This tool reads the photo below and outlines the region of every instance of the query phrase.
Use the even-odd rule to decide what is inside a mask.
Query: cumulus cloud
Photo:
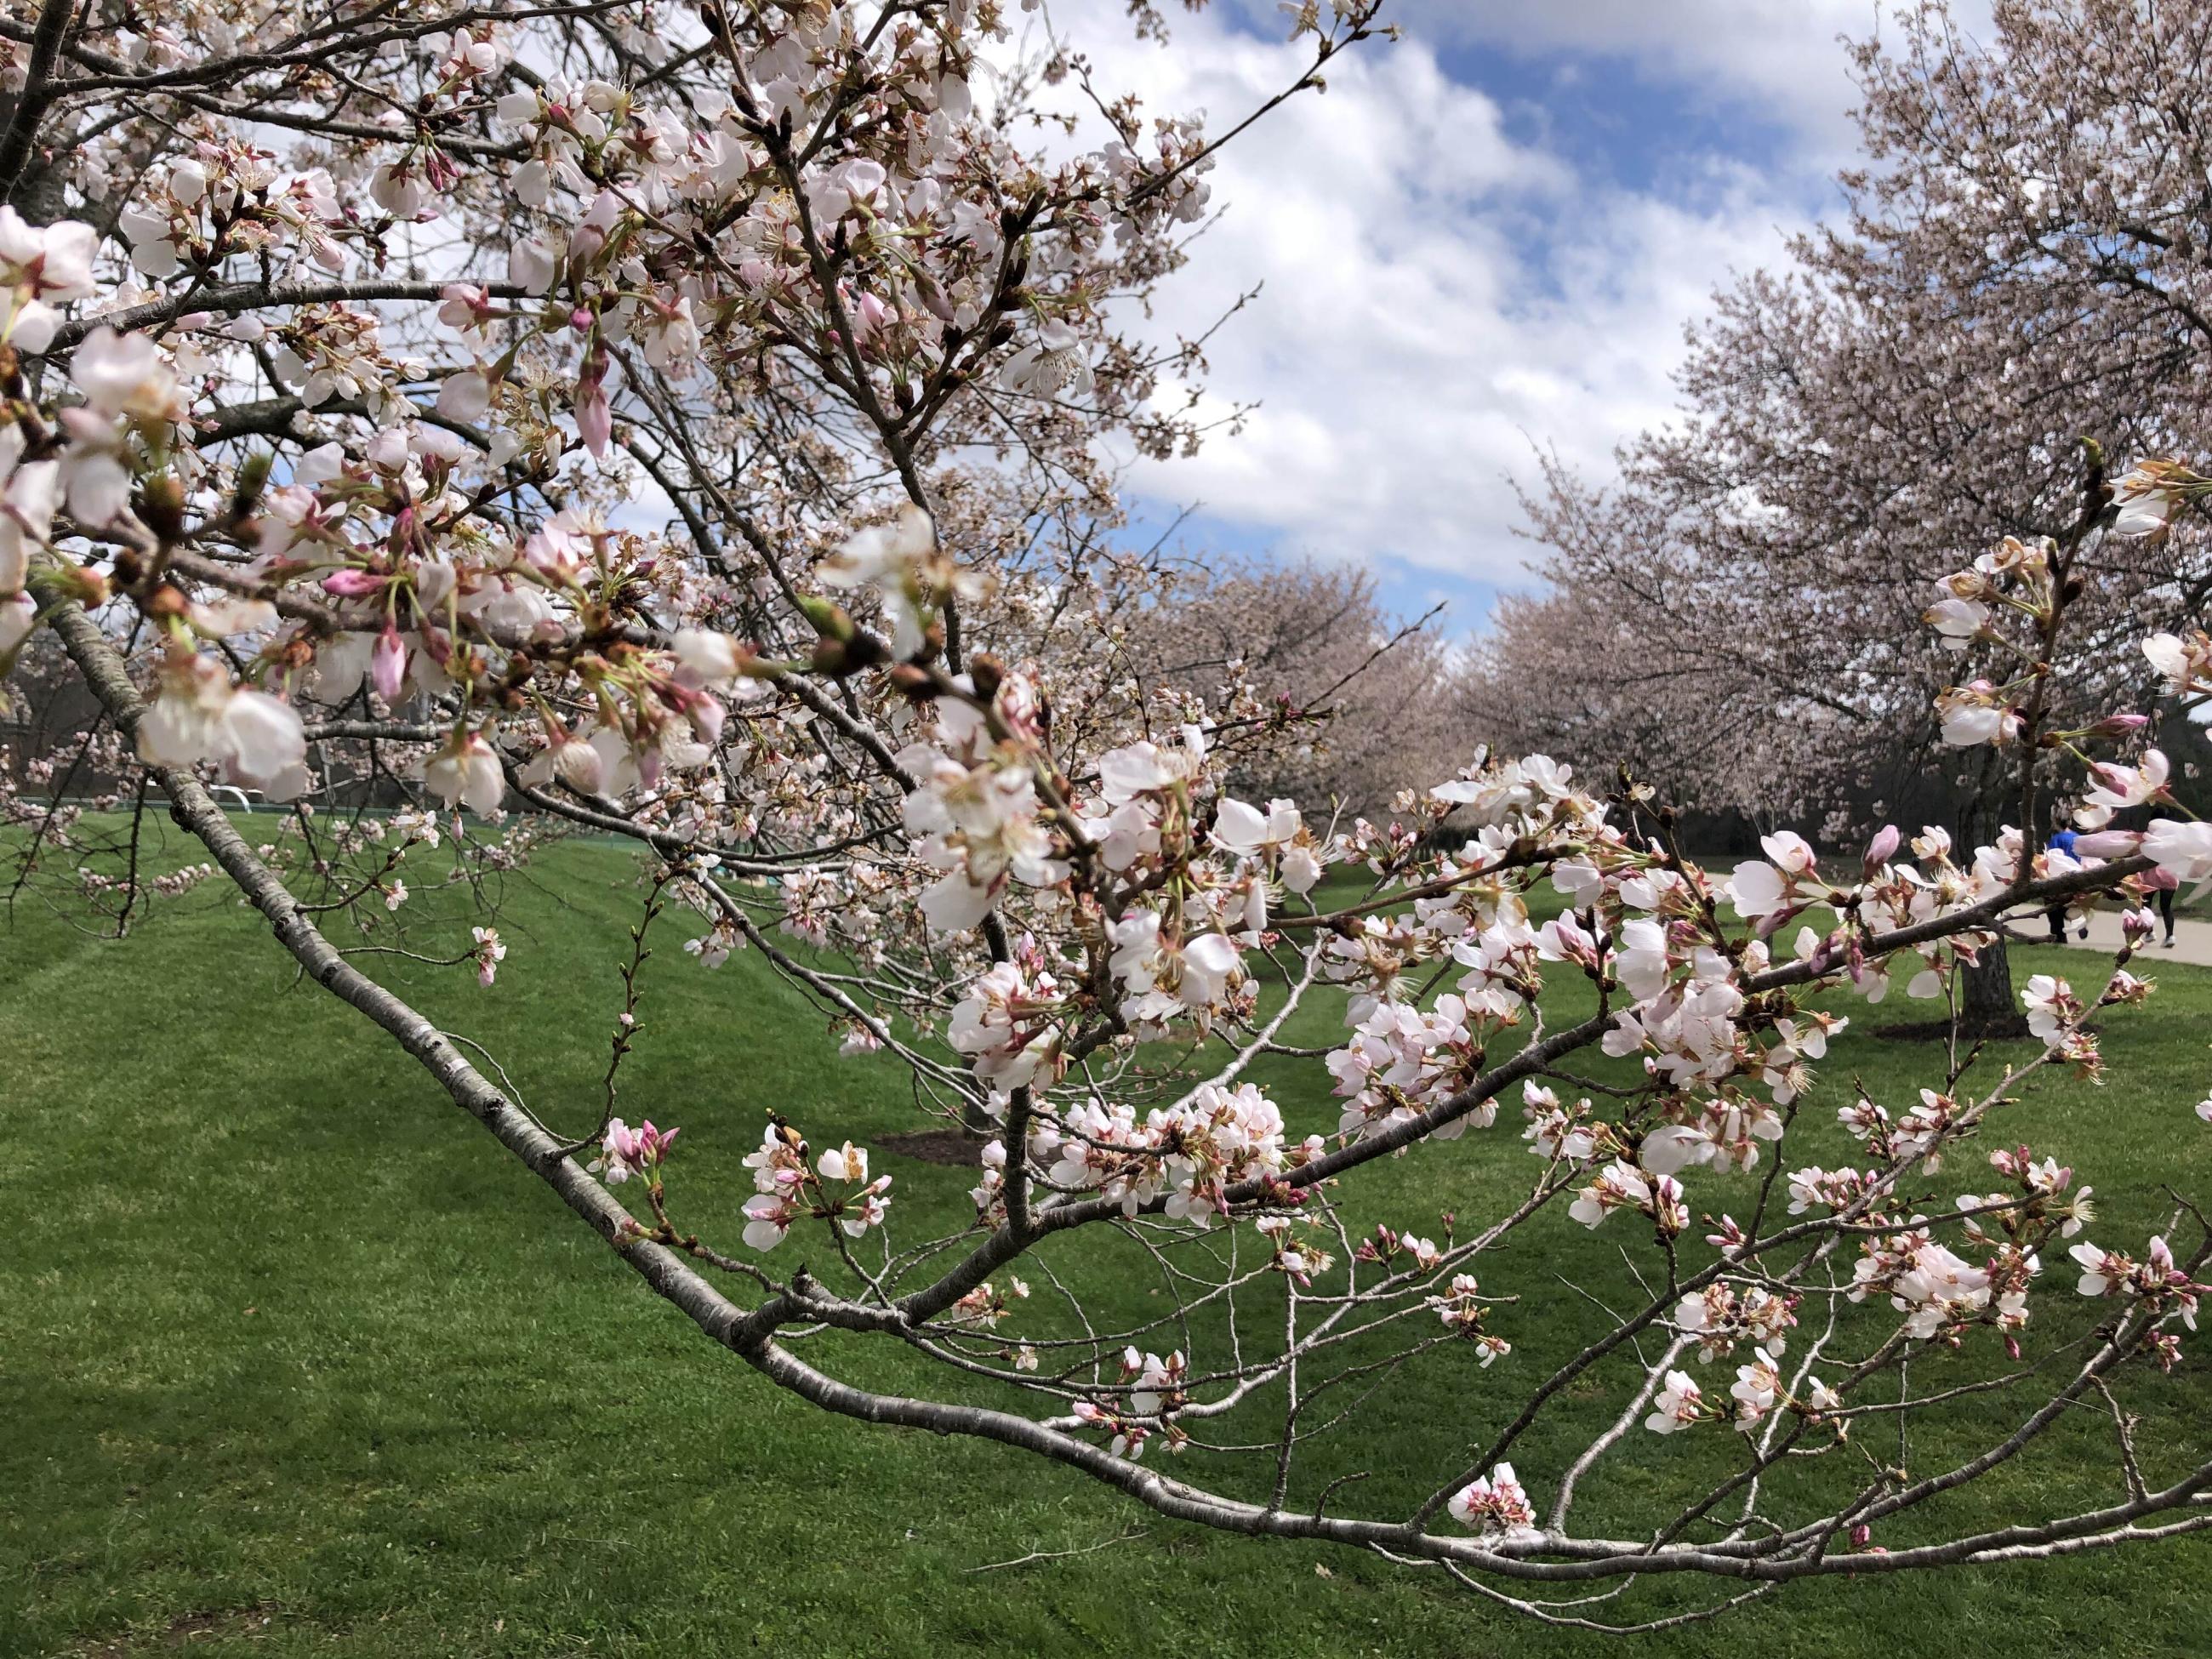
[[[1523,580],[1512,475],[1528,476],[1537,444],[1601,477],[1620,440],[1669,416],[1683,325],[1729,274],[1776,260],[1787,232],[1807,222],[1802,194],[1747,158],[1710,157],[1696,189],[1666,199],[1589,176],[1539,143],[1516,142],[1495,100],[1452,76],[1433,41],[1416,33],[1333,64],[1326,95],[1302,95],[1225,150],[1213,179],[1223,216],[1206,234],[1191,267],[1168,283],[1152,326],[1161,338],[1200,334],[1246,289],[1263,290],[1209,345],[1208,410],[1258,402],[1242,434],[1213,441],[1196,459],[1138,465],[1129,477],[1135,493],[1159,502],[1194,503],[1264,542],[1322,556],[1401,561],[1451,580],[1486,584]],[[1237,27],[1233,15],[1181,20],[1169,50],[1134,43],[1094,52],[1103,84],[1138,87],[1156,111],[1202,110],[1219,126],[1289,83],[1304,51]],[[1115,0],[1095,0],[1082,40],[1112,40]]]
[[[1611,58],[1649,78],[1693,87],[1705,97],[1747,106],[1792,132],[1808,152],[1830,166],[1850,152],[1855,134],[1849,115],[1856,99],[1841,40],[1861,40],[1880,33],[1884,0],[1579,0],[1534,7],[1510,0],[1406,0],[1400,14],[1412,33],[1447,50],[1457,46],[1525,58],[1547,53],[1572,58]],[[1978,1],[1962,9],[1970,23],[1986,9]]]
[[[1520,0],[1401,0],[1398,15],[1413,32],[1445,49],[1463,46],[1523,57],[1545,53],[1623,61],[1644,76],[1695,88],[1708,99],[1726,100],[1756,111],[1796,136],[1804,159],[1828,171],[1855,155],[1856,132],[1850,114],[1857,99],[1843,42],[1880,39],[1899,0],[1562,0],[1531,6]],[[1954,25],[1965,38],[1987,40],[1994,32],[1990,0],[1950,0]]]

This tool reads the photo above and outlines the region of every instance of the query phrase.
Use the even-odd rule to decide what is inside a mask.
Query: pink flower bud
[[[1869,846],[1863,860],[1867,875],[1871,876],[1894,854],[1901,841],[1901,832],[1895,824],[1887,824],[1876,833]]]
[[[575,416],[579,434],[590,453],[597,459],[604,456],[611,436],[611,412],[603,386],[596,380],[579,390],[583,393],[575,405]]]
[[[2139,848],[2142,840],[2142,832],[2121,830],[2104,830],[2077,836],[2075,845],[2075,855],[2110,859],[2132,855]]]
[[[386,580],[386,577],[364,570],[348,568],[332,572],[323,578],[320,585],[325,592],[339,597],[362,597],[376,593],[381,590]]]
[[[711,745],[718,743],[725,724],[726,712],[720,701],[711,694],[671,687],[672,695],[678,696],[683,711],[702,740]]]
[[[2109,714],[2085,730],[2084,735],[2094,738],[2116,738],[2130,735],[2148,725],[2148,718],[2142,714],[2129,713]]]
[[[407,648],[395,628],[387,625],[380,636],[372,655],[372,679],[376,693],[389,704],[398,700],[404,679],[407,659]]]

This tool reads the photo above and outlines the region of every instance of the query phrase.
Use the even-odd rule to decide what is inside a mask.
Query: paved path
[[[2169,950],[2162,945],[2159,933],[2137,954],[2137,963],[2154,967],[2160,959],[2212,967],[2212,922],[2181,918],[2176,921],[2174,945]],[[2100,910],[2089,921],[2090,937],[2086,942],[2077,938],[2079,921],[2070,923],[2067,944],[2112,955],[2123,941],[2118,910]],[[2017,918],[2013,925],[2032,942],[2044,942],[2047,930],[2039,915]]]

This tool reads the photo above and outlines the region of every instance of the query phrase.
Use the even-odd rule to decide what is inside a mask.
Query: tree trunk
[[[1981,951],[1977,963],[1963,970],[1959,1017],[1963,1033],[1971,1036],[1990,1034],[2002,1028],[2021,1024],[2022,1017],[2014,999],[2006,941],[2000,937]]]
[[[1957,1014],[1960,1033],[1971,1037],[1992,1036],[2025,1031],[2025,1022],[2014,997],[2005,939],[2001,934],[1979,953],[1976,963],[1962,970]],[[1997,790],[2010,780],[2008,770],[2000,763],[1996,750],[1981,750],[1985,772],[1961,808],[1954,834],[1963,857],[1998,834],[2004,815],[1996,800]]]

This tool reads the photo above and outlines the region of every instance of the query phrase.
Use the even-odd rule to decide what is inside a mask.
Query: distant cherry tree
[[[2202,184],[2212,159],[2196,116],[2212,88],[2212,6],[1999,0],[1992,35],[1978,40],[1937,0],[1917,0],[1854,52],[1865,164],[1842,175],[1847,217],[1796,240],[1786,267],[1743,277],[1692,331],[1683,421],[1630,443],[1619,483],[1601,488],[1548,465],[1530,507],[1552,591],[1507,606],[1480,706],[1528,739],[1566,740],[1559,720],[1571,703],[1592,753],[1632,760],[1653,781],[1753,817],[1818,817],[1831,807],[1893,801],[1929,775],[1958,798],[2002,806],[2010,770],[1969,750],[1929,762],[1961,728],[1942,718],[1935,694],[1960,678],[2002,678],[2004,647],[1972,633],[1917,630],[1961,547],[2064,534],[2079,511],[2079,441],[2094,439],[2116,462],[2186,448],[2204,430],[2212,301],[2203,252],[2212,234]],[[2082,576],[2062,695],[2080,707],[2153,708],[2158,686],[2124,645],[2147,630],[2197,620],[2212,593],[2212,560],[2199,533],[2182,527],[2103,546]],[[1584,666],[1571,699],[1551,700],[1543,665],[1571,659]],[[1682,709],[1717,710],[1719,731],[1689,736]]]

